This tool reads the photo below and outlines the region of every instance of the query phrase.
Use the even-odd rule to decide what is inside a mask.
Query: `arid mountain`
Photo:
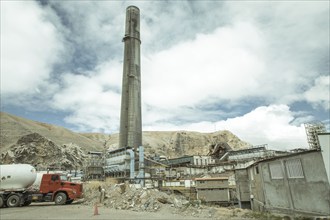
[[[205,133],[182,131],[147,131],[143,132],[143,146],[145,147],[145,151],[147,155],[164,155],[170,158],[177,157],[185,155],[206,155],[209,151],[209,145],[224,142],[228,143],[230,147],[234,150],[245,148],[251,146],[250,144],[240,140],[240,139],[229,131],[225,130],[212,133]],[[83,135],[91,139],[97,140],[101,142],[106,144],[109,149],[116,149],[118,146],[119,138],[118,134],[111,135],[107,135],[95,133],[86,133],[81,135]]]
[[[37,133],[53,142],[58,145],[69,144],[75,144],[79,146],[83,149],[94,150],[99,150],[103,149],[103,144],[98,141],[93,140],[86,137],[78,133],[76,133],[62,127],[57,126],[39,122],[30,120],[2,112],[0,114],[0,146],[1,152],[8,150],[13,144],[16,144],[17,140],[23,136],[33,133]]]
[[[18,117],[7,113],[1,112],[0,136],[1,140],[0,145],[0,153],[4,156],[10,157],[16,162],[30,162],[28,161],[22,161],[17,158],[30,158],[31,162],[36,163],[49,160],[60,155],[66,155],[80,151],[78,155],[71,155],[77,158],[74,164],[79,160],[78,156],[86,154],[89,151],[103,151],[105,144],[107,149],[115,150],[118,146],[119,138],[119,134],[80,133],[76,133],[62,127],[47,124]],[[206,155],[209,151],[210,145],[222,142],[227,143],[233,149],[243,149],[251,145],[241,140],[229,131],[220,131],[212,133],[203,133],[183,131],[170,131],[166,132],[156,131],[143,132],[143,144],[147,155],[163,155],[172,158],[187,155]],[[43,144],[46,149],[54,148],[55,152],[49,151],[49,155],[47,155],[47,150],[42,150]],[[61,157],[69,161],[74,161],[69,156]],[[37,158],[31,158],[30,152]],[[67,146],[72,146],[64,150]]]

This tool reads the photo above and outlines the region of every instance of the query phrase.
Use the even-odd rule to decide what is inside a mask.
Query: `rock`
[[[173,202],[175,206],[176,207],[181,208],[182,206],[182,201],[176,198],[175,197]]]
[[[143,132],[143,145],[145,148],[145,153],[150,156],[155,154],[160,155],[164,155],[169,158],[173,158],[182,156],[187,155],[205,155],[209,153],[209,149],[212,143],[224,143],[234,150],[243,149],[252,145],[241,140],[235,135],[229,131],[224,130],[211,133],[205,133],[182,131],[172,131],[168,132],[162,131],[147,131]],[[89,133],[90,134],[85,133],[84,136],[97,141],[104,143],[106,142],[106,146],[112,149],[118,148],[119,138],[118,134],[109,135],[105,134]]]
[[[189,201],[182,196],[173,194],[169,195],[156,189],[142,189],[144,188],[136,189],[133,185],[123,184],[112,184],[106,181],[104,182],[91,181],[84,184],[84,193],[85,197],[84,204],[92,206],[99,200],[99,194],[98,187],[100,186],[105,189],[108,197],[104,202],[104,208],[112,208],[122,210],[130,210],[139,212],[143,211],[150,212],[157,212],[163,209],[172,209],[169,212],[185,216],[193,216],[202,218],[237,219],[247,219],[246,216],[251,212],[250,210],[234,209],[235,213],[233,213],[233,209],[218,207],[210,207],[202,205],[199,201]],[[121,194],[121,186],[125,186],[125,192]]]
[[[50,140],[44,137],[37,133],[32,133],[27,135],[23,136],[18,140],[16,144],[12,145],[8,151],[4,154],[3,154],[1,159],[5,163],[27,163],[36,166],[36,168],[45,170],[49,167],[60,168],[69,170],[83,167],[84,160],[86,156],[79,146],[72,144],[66,144],[59,146]]]
[[[168,198],[160,197],[162,198],[157,198],[157,200],[163,204],[171,203],[166,199]]]

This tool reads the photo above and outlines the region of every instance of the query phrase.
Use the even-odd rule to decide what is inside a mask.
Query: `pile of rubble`
[[[252,211],[235,208],[228,208],[214,207],[202,205],[200,201],[189,201],[183,196],[174,194],[170,194],[154,189],[150,189],[142,188],[138,185],[121,183],[122,184],[116,184],[114,183],[93,181],[84,183],[84,195],[85,199],[84,204],[92,206],[96,204],[100,204],[105,207],[123,210],[155,212],[163,210],[167,210],[167,212],[188,216],[192,216],[204,218],[209,218],[216,217],[219,219],[243,219],[248,219],[249,214]],[[105,189],[105,198],[101,203],[100,198],[101,192],[99,191],[99,187]]]
[[[190,203],[183,197],[173,195],[169,195],[156,189],[146,189],[142,188],[138,185],[121,183],[122,184],[110,184],[104,183],[100,186],[105,189],[106,194],[103,203],[104,206],[117,209],[121,209],[125,210],[129,209],[135,211],[146,211],[153,212],[158,210],[165,204],[169,204],[175,207],[181,207],[184,205]],[[84,193],[86,200],[85,204],[94,204],[99,202],[100,198],[99,186],[99,182],[91,182],[87,184],[86,183],[84,189]]]
[[[12,145],[9,150],[1,155],[1,159],[3,163],[26,163],[35,165],[38,168],[56,167],[60,167],[66,169],[74,169],[78,167],[82,167],[84,161],[87,156],[85,154],[80,147],[74,144],[65,144],[61,146],[56,145],[54,142],[44,137],[37,133],[32,133],[27,135],[23,136],[18,140],[16,144]]]

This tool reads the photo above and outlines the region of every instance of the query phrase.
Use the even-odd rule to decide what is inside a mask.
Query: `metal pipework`
[[[144,164],[144,148],[143,146],[139,146],[139,178],[141,178],[141,181],[140,182],[142,187],[146,186],[145,185],[145,181],[144,180],[145,176],[144,167],[145,169]]]
[[[126,150],[129,152],[130,156],[130,179],[134,179],[135,177],[135,159],[134,155],[135,155],[134,151],[132,149],[128,149],[130,150]]]

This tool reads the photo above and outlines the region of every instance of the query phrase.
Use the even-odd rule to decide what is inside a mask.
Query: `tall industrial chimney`
[[[140,65],[140,46],[141,42],[140,37],[140,13],[139,8],[130,5],[126,10],[126,18],[125,35],[123,39],[124,44],[124,58],[123,69],[122,92],[120,124],[120,132],[119,147],[134,147],[135,151],[140,146],[142,146],[142,135],[141,102],[141,88]]]

